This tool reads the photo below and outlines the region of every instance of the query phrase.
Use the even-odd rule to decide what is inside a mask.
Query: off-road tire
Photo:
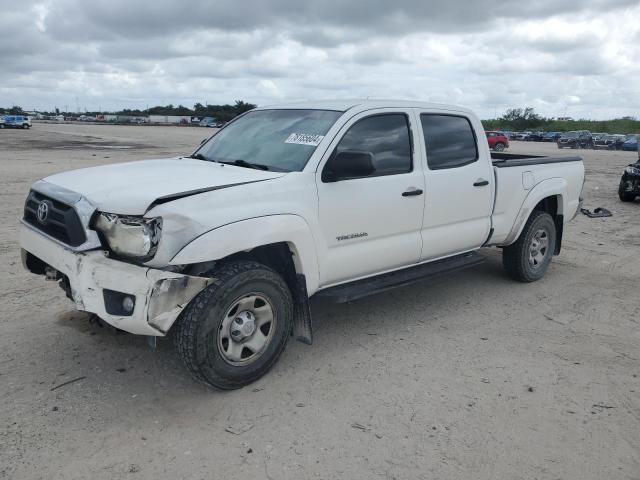
[[[275,363],[283,351],[291,333],[293,320],[293,303],[290,291],[282,277],[269,267],[253,261],[235,261],[224,265],[211,272],[212,283],[196,296],[185,309],[174,327],[174,342],[177,352],[189,371],[197,380],[214,387],[225,390],[241,388],[263,376]],[[242,295],[257,292],[270,300],[276,318],[274,335],[260,356],[247,365],[231,365],[224,358],[219,349],[218,335],[223,317],[235,300]]]
[[[622,202],[631,202],[635,200],[636,195],[634,194],[630,194],[624,191],[624,184],[623,180],[621,180],[618,191],[619,197]]]
[[[508,275],[515,280],[523,282],[532,282],[538,280],[543,277],[547,270],[555,250],[556,240],[556,229],[554,220],[548,213],[540,211],[533,211],[526,223],[518,239],[512,244],[503,249],[503,266]],[[548,237],[548,244],[544,258],[540,265],[534,268],[530,265],[529,260],[530,249],[534,235],[541,229],[545,231]]]

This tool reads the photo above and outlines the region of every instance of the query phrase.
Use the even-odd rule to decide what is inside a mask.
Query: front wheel
[[[550,214],[540,211],[533,211],[517,241],[503,249],[503,266],[509,276],[514,279],[523,282],[533,282],[543,277],[547,270],[555,250],[556,238],[556,229],[554,221]]]
[[[222,266],[211,273],[213,282],[191,301],[176,325],[175,345],[179,355],[192,375],[197,379],[211,386],[223,389],[234,389],[242,387],[260,378],[274,365],[285,347],[292,330],[293,314],[293,303],[290,291],[281,276],[267,266],[251,261],[237,261]]]
[[[494,150],[500,152],[504,151],[505,147],[505,144],[501,142],[495,143]]]

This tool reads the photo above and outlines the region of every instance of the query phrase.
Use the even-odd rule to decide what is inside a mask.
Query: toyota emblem
[[[47,218],[49,213],[49,206],[46,201],[41,201],[38,206],[37,213],[37,217],[39,222],[43,224],[46,223]]]

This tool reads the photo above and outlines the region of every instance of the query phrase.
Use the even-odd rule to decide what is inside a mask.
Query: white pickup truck
[[[477,264],[483,258],[475,251],[488,246],[502,247],[505,272],[518,281],[530,282],[542,278],[554,254],[559,254],[564,225],[577,214],[584,180],[584,167],[579,157],[533,157],[490,153],[481,122],[471,111],[458,107],[406,101],[330,101],[257,108],[233,120],[186,157],[108,165],[57,174],[34,183],[27,198],[21,228],[22,261],[29,271],[59,282],[79,310],[91,312],[118,329],[155,338],[173,331],[177,350],[190,372],[200,381],[222,389],[240,388],[265,374],[281,354],[290,335],[311,344],[312,329],[309,299],[313,295],[344,302],[424,278]]]

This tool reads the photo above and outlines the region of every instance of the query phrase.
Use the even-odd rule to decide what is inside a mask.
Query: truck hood
[[[143,215],[152,205],[207,191],[278,178],[286,174],[282,172],[270,172],[187,158],[176,157],[167,159],[151,160],[114,164],[75,170],[46,177],[45,181],[80,194],[96,206],[100,211],[128,215]]]

